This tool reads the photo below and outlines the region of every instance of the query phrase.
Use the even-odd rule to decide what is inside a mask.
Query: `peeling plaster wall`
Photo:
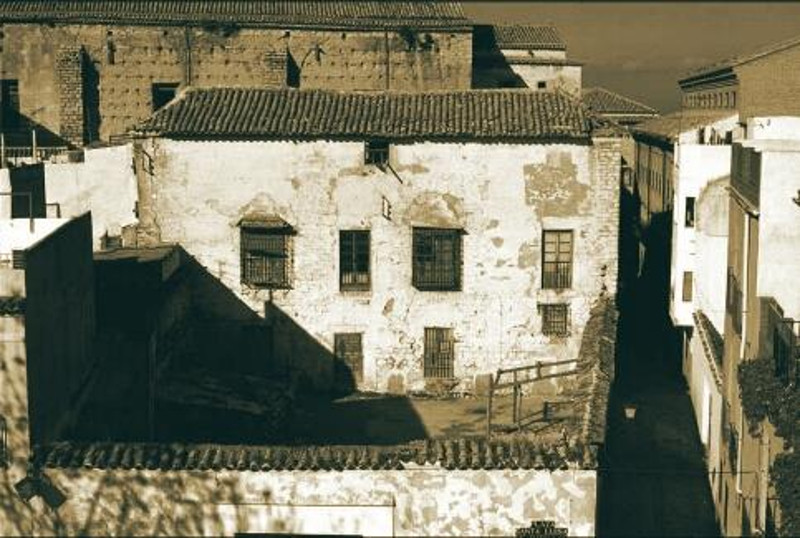
[[[235,532],[357,534],[368,536],[510,536],[519,527],[529,527],[532,520],[547,519],[569,529],[569,536],[590,536],[594,534],[596,495],[596,471],[539,471],[531,470],[449,471],[435,466],[416,470],[373,471],[265,472],[156,471],[46,470],[46,474],[68,499],[55,514],[37,498],[28,505],[11,492],[0,508],[0,532],[4,535],[38,534],[97,535],[187,535],[232,536]],[[0,474],[1,486],[7,486],[6,475]]]
[[[150,116],[152,112],[151,84],[155,82],[178,83],[182,86],[283,86],[287,84],[287,65],[269,56],[288,51],[299,70],[300,87],[360,90],[402,89],[407,90],[468,89],[471,83],[472,39],[470,30],[430,32],[433,45],[431,50],[408,50],[407,41],[396,32],[263,29],[240,29],[229,32],[210,28],[64,24],[60,25],[5,24],[0,38],[3,78],[19,80],[20,112],[37,125],[40,133],[61,134],[60,86],[55,65],[61,49],[81,46],[85,49],[83,90],[89,100],[100,100],[87,108],[88,133],[97,132],[102,140],[121,133]],[[81,138],[70,131],[70,138]]]
[[[423,327],[453,327],[456,340],[455,376],[463,382],[458,389],[470,390],[473,377],[506,366],[576,357],[591,303],[603,290],[615,294],[617,277],[620,141],[606,138],[592,145],[452,144],[418,143],[392,146],[394,166],[399,178],[363,164],[363,142],[198,142],[158,140],[148,142],[145,151],[155,157],[154,175],[140,174],[141,240],[179,243],[254,312],[264,316],[266,300],[302,328],[311,345],[331,350],[335,332],[363,332],[364,368],[363,388],[384,391],[392,374],[404,378],[405,389],[422,389]],[[240,284],[239,219],[251,210],[277,214],[298,230],[293,240],[293,290],[251,290]],[[412,226],[463,227],[463,292],[421,292],[412,287]],[[371,229],[371,292],[340,292],[338,282],[338,230]],[[561,291],[541,289],[541,238],[543,229],[574,229],[573,289]],[[568,338],[543,337],[538,303],[569,302],[572,332]],[[280,344],[281,325],[275,326],[275,350],[298,365],[315,363],[314,357],[304,357],[297,338]],[[381,216],[383,197],[391,204],[391,220]]]
[[[132,168],[133,158],[131,145],[84,150],[84,163],[45,164],[45,195],[47,204],[59,204],[62,217],[76,217],[88,211],[92,212],[93,228],[92,232],[94,249],[98,251],[101,247],[101,238],[106,234],[114,236],[120,235],[123,227],[136,224],[135,210],[137,195],[136,179]]]

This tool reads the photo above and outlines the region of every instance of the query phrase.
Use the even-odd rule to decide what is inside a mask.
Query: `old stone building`
[[[254,86],[384,90],[468,89],[472,81],[472,27],[457,3],[421,2],[328,2],[232,0],[223,2],[160,0],[118,2],[17,0],[0,4],[2,91],[2,129],[8,146],[30,146],[31,130],[36,130],[39,146],[81,145],[121,134],[173,98],[178,89],[188,86]]]
[[[341,354],[360,388],[381,391],[417,390],[443,383],[451,390],[470,391],[478,379],[500,367],[574,358],[591,305],[599,297],[616,291],[620,155],[620,134],[596,129],[579,104],[556,92],[487,91],[364,94],[317,91],[234,89],[190,90],[141,126],[136,165],[139,182],[139,244],[178,243],[249,309],[268,320],[273,336],[272,353],[304,371],[312,384],[330,384],[331,354]]]

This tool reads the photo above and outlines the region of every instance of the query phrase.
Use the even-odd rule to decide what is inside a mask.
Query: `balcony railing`
[[[6,138],[4,133],[0,133],[0,167],[4,167],[8,165],[14,166],[18,166],[26,164],[33,164],[50,160],[55,156],[67,153],[70,149],[66,146],[43,146],[37,143],[36,130],[31,131],[30,145],[6,145]]]

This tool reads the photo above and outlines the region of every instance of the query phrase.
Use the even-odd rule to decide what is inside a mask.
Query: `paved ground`
[[[680,358],[667,322],[667,309],[663,275],[651,268],[631,295],[634,299],[622,307],[620,322],[620,354],[617,366],[617,377],[612,391],[607,442],[603,456],[598,513],[598,536],[719,536],[702,450],[686,385],[680,372]],[[626,420],[623,408],[625,403],[637,404],[636,419]]]

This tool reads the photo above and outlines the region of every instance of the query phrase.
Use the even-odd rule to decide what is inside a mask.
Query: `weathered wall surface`
[[[27,360],[28,392],[31,439],[34,443],[55,441],[68,420],[67,411],[74,408],[78,396],[94,363],[93,345],[94,333],[94,286],[91,241],[91,216],[87,214],[68,222],[26,251],[25,287],[26,293],[25,328]]]
[[[674,188],[673,233],[671,263],[671,287],[674,291],[670,299],[670,311],[674,325],[692,326],[692,314],[698,306],[709,316],[713,314],[716,327],[722,332],[724,309],[725,254],[727,233],[727,199],[719,199],[720,194],[727,196],[727,192],[714,188],[715,194],[705,193],[709,184],[727,183],[730,177],[731,145],[713,145],[681,144],[675,169],[677,175]],[[685,301],[683,295],[683,280],[685,272],[692,272],[692,300]],[[687,197],[695,200],[693,226],[686,226]],[[701,294],[715,302],[702,305],[695,296]],[[723,255],[721,260],[707,257],[711,252],[702,251],[707,247],[718,255]],[[701,290],[703,284],[709,287]],[[723,287],[720,296],[720,283]]]
[[[250,143],[155,141],[145,150],[156,158],[153,177],[144,172],[140,177],[141,231],[146,240],[179,243],[251,313],[269,316],[275,324],[276,355],[328,369],[335,332],[362,332],[364,345],[364,389],[385,390],[392,374],[405,379],[405,388],[422,388],[423,327],[453,327],[456,340],[455,375],[468,390],[473,376],[504,366],[575,357],[591,302],[603,291],[613,294],[616,290],[619,195],[619,141],[608,139],[591,146],[571,145],[451,144],[422,143],[393,146],[394,167],[399,177],[363,164],[363,142],[254,142]],[[251,211],[278,215],[297,229],[293,241],[293,290],[251,290],[240,283],[239,220]],[[412,226],[463,228],[463,292],[421,292],[412,286]],[[340,292],[338,282],[338,230],[365,229],[371,230],[371,292]],[[574,261],[572,290],[541,290],[542,229],[574,229]],[[572,333],[564,339],[542,335],[538,303],[569,303]],[[391,205],[391,217],[382,217],[382,199]],[[292,340],[281,345],[279,335],[295,330]]]
[[[116,236],[120,235],[122,228],[136,223],[135,207],[137,200],[136,178],[132,168],[133,158],[131,145],[84,150],[84,163],[45,164],[45,194],[47,204],[58,204],[62,217],[76,217],[88,211],[92,211],[94,250],[100,249],[101,239],[106,234]]]
[[[11,492],[0,509],[0,533],[7,535],[33,534],[128,535],[199,535],[232,536],[235,532],[282,533],[360,534],[366,536],[510,536],[517,528],[530,526],[532,520],[548,519],[569,530],[571,536],[594,535],[596,492],[596,471],[539,471],[529,470],[449,471],[435,466],[416,470],[374,471],[215,472],[197,471],[110,471],[83,469],[69,470],[47,469],[46,474],[68,499],[55,513],[41,505],[40,497],[27,505]]]
[[[766,56],[759,60],[746,63],[735,68],[739,83],[737,106],[741,117],[746,119],[755,116],[800,116],[800,96],[795,89],[800,85],[800,73],[796,68],[800,59],[800,47],[795,46]]]
[[[565,91],[573,95],[579,95],[582,85],[582,67],[579,65],[561,65],[557,64],[547,65],[518,64],[511,61],[510,65],[513,72],[523,79],[529,88],[535,89],[539,89],[539,83],[545,83],[547,90],[560,90]]]
[[[800,146],[792,151],[763,152],[760,203],[763,209],[759,217],[759,241],[757,287],[759,296],[775,298],[784,310],[785,316],[800,320],[800,291],[796,283],[796,276],[800,270],[800,226],[798,226],[798,216],[800,209],[793,199],[800,196],[800,178],[796,172],[800,167]]]
[[[0,42],[5,44],[1,56],[4,78],[18,79],[21,113],[43,132],[62,133],[70,141],[78,141],[72,108],[61,106],[61,89],[72,95],[82,93],[85,99],[86,138],[106,140],[145,119],[152,113],[151,83],[177,83],[183,86],[285,86],[293,76],[300,87],[358,90],[407,89],[469,89],[471,82],[472,37],[470,31],[448,32],[430,32],[430,46],[417,46],[424,34],[416,35],[413,47],[397,32],[369,31],[333,31],[262,29],[228,29],[134,26],[5,24]],[[77,47],[84,47],[83,80],[62,76],[64,51],[74,51]]]

